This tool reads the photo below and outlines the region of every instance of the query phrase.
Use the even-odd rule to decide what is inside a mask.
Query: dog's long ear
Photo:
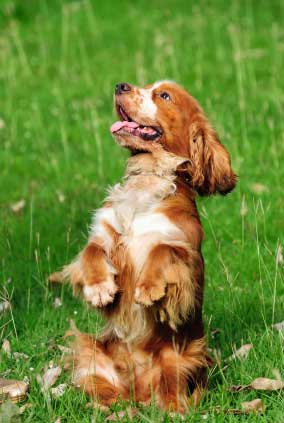
[[[188,171],[193,188],[201,195],[210,195],[218,192],[223,195],[227,194],[234,189],[237,178],[231,167],[231,162],[229,153],[219,140],[218,136],[201,111],[191,123],[189,130],[189,154],[190,160],[188,166]]]

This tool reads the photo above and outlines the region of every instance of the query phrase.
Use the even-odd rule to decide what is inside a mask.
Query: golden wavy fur
[[[64,268],[62,277],[71,281],[74,287],[79,288],[87,302],[93,306],[101,309],[106,319],[106,325],[102,333],[95,337],[75,331],[73,381],[92,396],[97,403],[108,406],[119,398],[126,399],[130,398],[148,405],[153,396],[161,408],[184,413],[191,404],[197,404],[206,383],[206,370],[210,362],[206,348],[202,319],[204,269],[201,247],[203,233],[195,201],[196,192],[202,195],[209,195],[218,192],[224,195],[235,187],[236,177],[231,168],[229,154],[218,138],[195,99],[173,82],[163,81],[141,88],[124,83],[116,85],[115,106],[120,120],[113,125],[111,130],[118,143],[132,151],[123,180],[111,189],[104,206],[95,213],[86,247],[72,263]]]

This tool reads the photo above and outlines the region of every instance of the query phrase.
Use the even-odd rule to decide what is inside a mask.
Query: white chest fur
[[[183,237],[180,229],[161,212],[158,210],[163,200],[176,191],[174,170],[181,159],[167,155],[162,161],[158,162],[145,155],[147,157],[132,158],[129,162],[125,179],[122,183],[116,185],[110,190],[107,201],[110,206],[98,210],[94,217],[90,237],[99,236],[104,242],[106,250],[110,250],[111,244],[110,234],[107,234],[102,223],[106,222],[114,228],[121,236],[125,244],[129,247],[132,257],[141,257],[140,264],[142,264],[150,248],[157,242],[165,242]]]
[[[175,185],[172,178],[165,179],[154,175],[135,175],[130,177],[125,183],[116,185],[111,191],[108,200],[111,202],[119,229],[119,231],[123,236],[134,234],[139,232],[139,227],[143,226],[143,222],[145,218],[145,225],[151,223],[151,216],[155,214],[162,200],[175,192]]]

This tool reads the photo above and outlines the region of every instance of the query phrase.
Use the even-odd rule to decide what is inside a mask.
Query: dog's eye
[[[161,98],[168,101],[172,99],[171,98],[170,95],[166,92],[162,92],[160,95]]]

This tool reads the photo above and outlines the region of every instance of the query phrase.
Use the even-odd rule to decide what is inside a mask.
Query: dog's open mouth
[[[161,129],[153,126],[144,126],[132,120],[130,117],[121,106],[118,106],[117,109],[118,114],[122,121],[118,121],[113,124],[110,129],[112,133],[118,133],[121,131],[127,132],[132,135],[139,137],[146,141],[152,141],[157,139],[161,137],[162,133]]]

